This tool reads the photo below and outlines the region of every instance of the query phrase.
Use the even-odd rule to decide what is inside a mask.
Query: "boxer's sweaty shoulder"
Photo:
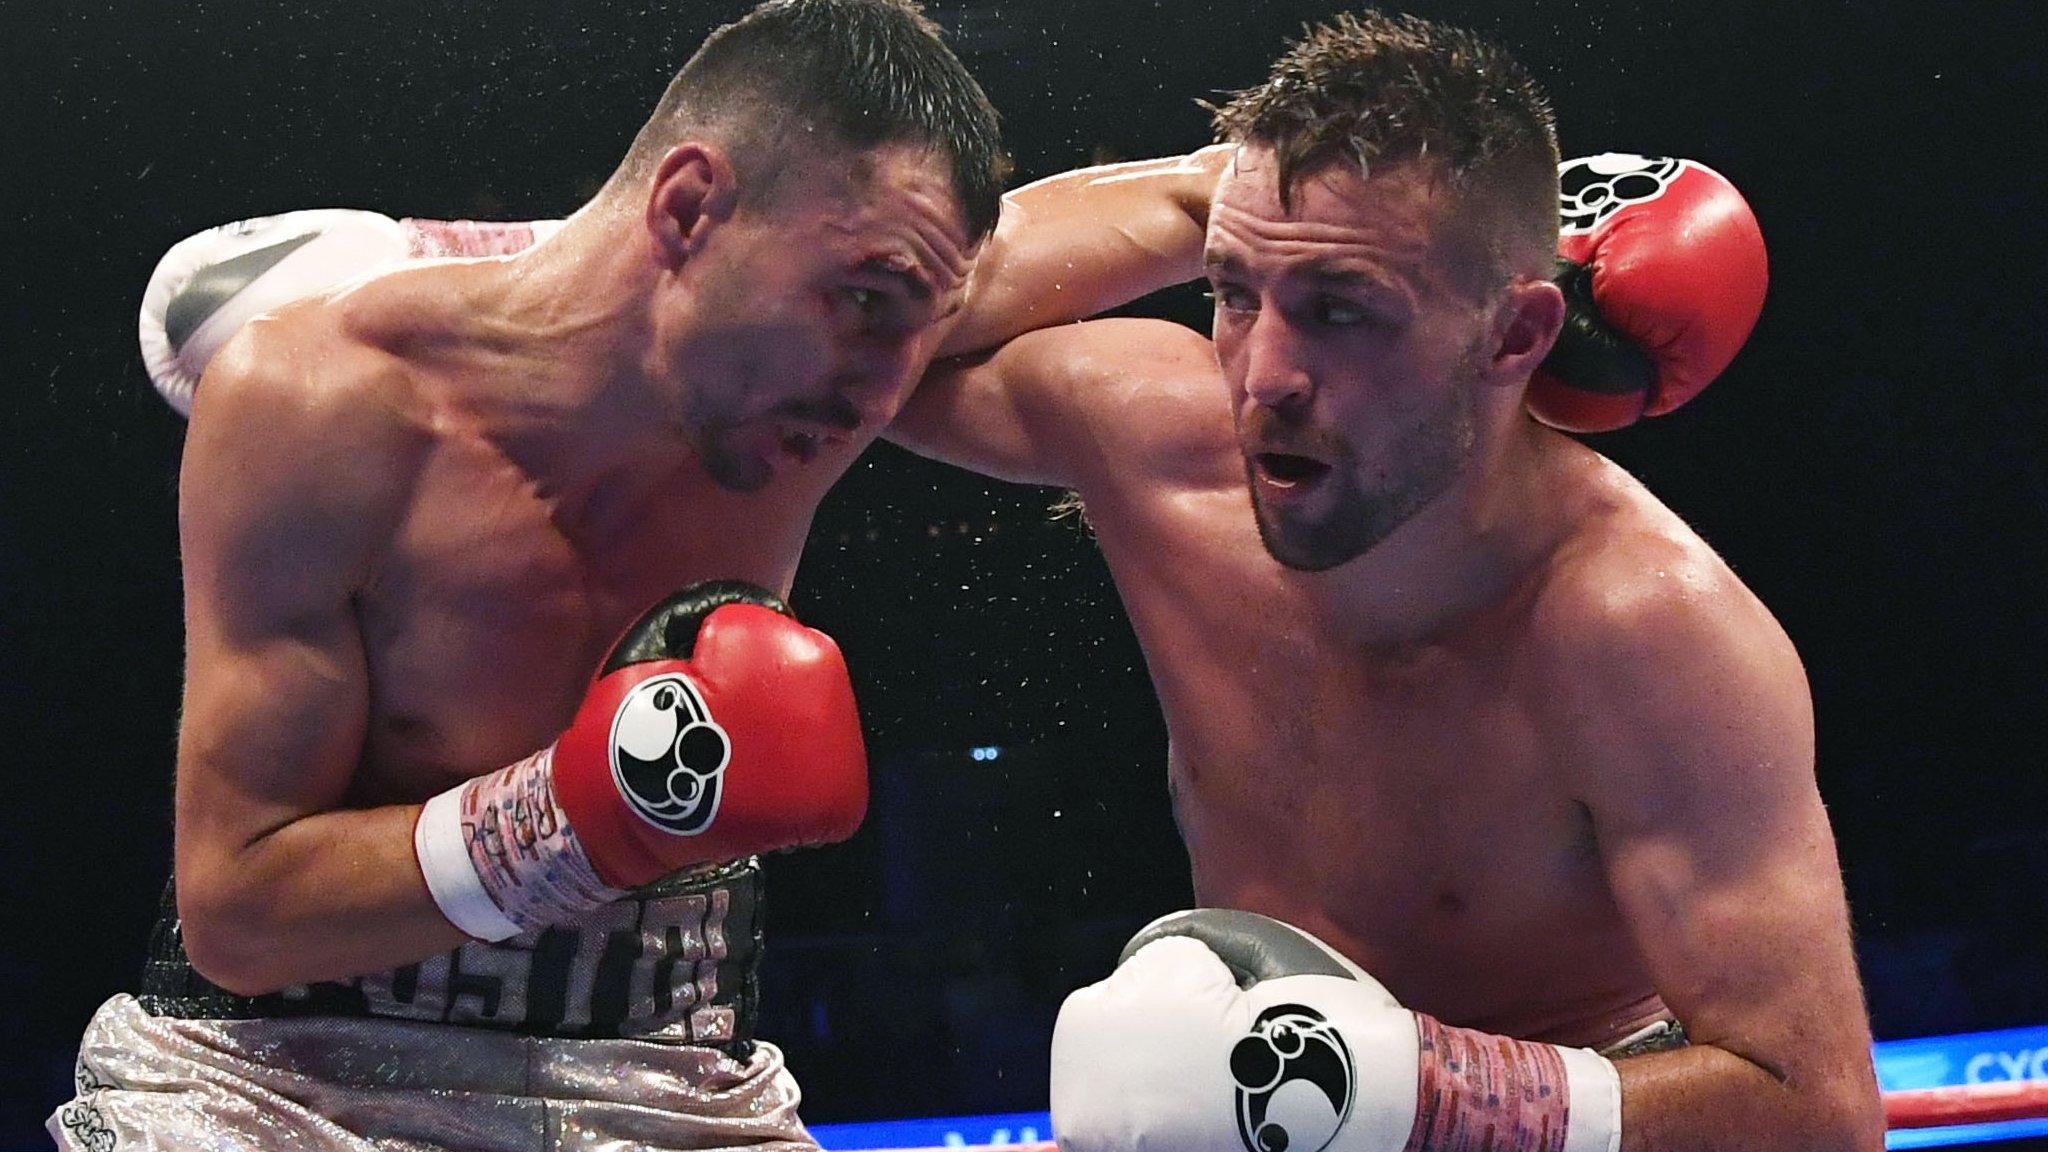
[[[508,762],[552,738],[606,640],[596,638],[622,610],[601,602],[582,561],[552,522],[531,476],[510,462],[466,416],[460,384],[440,365],[425,369],[409,351],[433,336],[400,317],[414,293],[379,282],[341,297],[306,302],[252,324],[223,351],[195,409],[183,490],[188,566],[211,567],[236,588],[223,588],[216,615],[230,627],[250,607],[304,594],[308,616],[325,604],[356,633],[370,690],[356,798],[362,802],[422,798],[467,772]]]
[[[1697,534],[1617,466],[1591,456],[1578,525],[1550,562],[1530,615],[1527,643],[1538,683],[1601,691],[1600,709],[1582,692],[1555,692],[1545,699],[1557,709],[1545,726],[1559,755],[1568,754],[1572,741],[1601,740],[1603,717],[1636,729],[1655,720],[1651,705],[1674,692],[1699,689],[1703,677],[1717,662],[1753,658],[1765,664],[1780,691],[1805,698],[1804,678],[1795,652],[1771,613]],[[1639,676],[1645,664],[1670,668],[1667,676]]]
[[[180,517],[187,534],[187,566],[222,564],[220,579],[256,584],[296,573],[353,592],[368,583],[378,551],[398,521],[432,444],[402,417],[412,395],[411,383],[389,358],[342,335],[330,310],[307,302],[249,323],[214,359],[194,408],[182,464]],[[307,567],[237,562],[254,558],[215,555],[212,545],[228,548],[253,533],[299,548]]]
[[[1073,406],[1086,412],[1076,435],[1086,441],[1075,449],[1074,487],[1098,514],[1113,515],[1126,508],[1135,511],[1154,502],[1175,502],[1199,493],[1231,493],[1242,486],[1242,468],[1235,463],[1235,441],[1227,388],[1217,368],[1213,344],[1203,334],[1172,322],[1120,317],[1076,326],[1065,373],[1078,392]]]

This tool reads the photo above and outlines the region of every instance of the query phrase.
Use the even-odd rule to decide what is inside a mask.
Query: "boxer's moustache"
[[[1243,449],[1249,453],[1282,453],[1332,461],[1348,454],[1348,443],[1331,431],[1312,425],[1306,417],[1285,415],[1282,410],[1261,407],[1252,409],[1243,419],[1240,432]]]

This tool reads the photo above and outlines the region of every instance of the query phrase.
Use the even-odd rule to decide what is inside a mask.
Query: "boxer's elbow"
[[[1812,1104],[1814,1141],[1811,1147],[1840,1149],[1844,1152],[1880,1152],[1885,1146],[1886,1125],[1882,1101],[1874,1083],[1838,1085],[1817,1094]]]
[[[1874,1081],[1853,1077],[1818,1077],[1804,1082],[1795,1072],[1781,1083],[1790,1098],[1788,1130],[1796,1132],[1796,1139],[1788,1145],[1804,1152],[1880,1152],[1884,1148],[1886,1127],[1882,1102]]]
[[[1883,1106],[1865,1046],[1860,1048],[1861,1060],[1845,1050],[1839,1062],[1812,1048],[1781,1062],[1719,1045],[1698,1044],[1687,1050],[1705,1061],[1695,1067],[1714,1070],[1711,1078],[1721,1083],[1724,1090],[1704,1092],[1679,1110],[1683,1124],[1694,1125],[1711,1114],[1726,1120],[1726,1141],[1711,1146],[1745,1150],[1770,1149],[1786,1152],[1883,1152],[1886,1129]]]
[[[214,877],[180,875],[178,895],[179,932],[186,957],[194,971],[211,983],[235,995],[254,996],[275,992],[296,982],[285,970],[286,940],[270,912],[278,902],[248,883],[238,883],[232,876]]]

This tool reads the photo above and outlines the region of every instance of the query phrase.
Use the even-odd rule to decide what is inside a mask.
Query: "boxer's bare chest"
[[[1558,775],[1565,748],[1534,705],[1541,693],[1519,660],[1529,616],[1512,601],[1425,644],[1387,651],[1347,641],[1258,543],[1249,506],[1227,510],[1219,496],[1158,503],[1152,514],[1097,526],[1148,660],[1168,723],[1172,796],[1201,904],[1258,910],[1308,928],[1353,956],[1408,1004],[1461,1023],[1520,1034],[1601,1032],[1642,1013],[1651,994],[1605,882],[1587,814]]]
[[[423,470],[405,515],[357,603],[372,693],[360,792],[377,800],[413,799],[522,757],[552,740],[567,723],[604,654],[633,620],[664,595],[703,579],[745,579],[775,590],[788,586],[817,499],[780,493],[742,497],[719,491],[682,466],[657,499],[622,498],[574,525],[528,475],[482,444],[452,443],[439,447]]]

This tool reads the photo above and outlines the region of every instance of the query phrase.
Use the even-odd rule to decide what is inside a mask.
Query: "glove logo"
[[[1237,1042],[1230,1053],[1230,1068],[1236,1084],[1236,1114],[1240,1138],[1247,1152],[1318,1152],[1329,1145],[1349,1118],[1355,1094],[1354,1060],[1341,1036],[1320,1012],[1299,1004],[1279,1004],[1260,1013],[1249,1034]]]
[[[1559,167],[1561,233],[1570,234],[1589,233],[1622,208],[1658,198],[1674,183],[1684,168],[1684,160],[1619,153],[1608,153],[1570,160]]]
[[[637,816],[659,829],[677,835],[695,835],[705,830],[715,817],[721,798],[723,774],[731,755],[731,739],[715,720],[697,687],[679,673],[655,676],[633,688],[615,714],[610,743],[613,780]]]

